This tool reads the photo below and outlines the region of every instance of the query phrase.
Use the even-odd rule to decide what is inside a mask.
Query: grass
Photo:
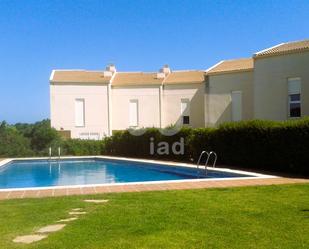
[[[111,194],[91,196],[95,198],[108,198],[110,202],[102,205],[81,202],[90,196],[79,196],[37,199],[9,200],[0,202],[0,248],[8,249],[15,248],[50,248],[75,249],[152,248],[173,248],[177,249],[206,248],[290,248],[309,248],[309,184],[301,185],[287,185],[258,187],[173,191]],[[89,213],[72,222],[61,231],[50,235],[47,239],[29,245],[15,244],[11,242],[14,237],[32,233],[41,226],[52,224],[58,219],[68,217],[67,213],[70,209],[82,207]]]

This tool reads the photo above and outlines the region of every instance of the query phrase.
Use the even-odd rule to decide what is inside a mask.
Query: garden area
[[[194,190],[165,191],[132,193],[107,194],[91,196],[76,196],[0,201],[0,248],[10,249],[17,248],[27,248],[46,249],[51,248],[79,249],[150,248],[172,248],[176,249],[205,248],[256,248],[305,249],[309,247],[309,184],[286,185]],[[12,240],[17,236],[32,234],[40,227],[52,224],[56,221],[67,217],[68,211],[77,207],[82,208],[85,212],[79,219],[68,222],[62,230],[49,234],[47,238],[29,245],[13,243]],[[87,203],[82,201],[89,198],[110,200],[103,204]]]

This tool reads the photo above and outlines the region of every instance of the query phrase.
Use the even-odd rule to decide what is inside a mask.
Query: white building
[[[148,73],[138,72],[117,72],[114,65],[110,65],[103,71],[69,70],[54,70],[51,75],[50,80],[51,125],[58,130],[68,133],[71,138],[92,139],[98,139],[110,135],[116,130],[123,130],[128,128],[157,127],[163,128],[171,125],[196,127],[215,126],[227,121],[247,120],[256,118],[263,119],[284,120],[309,115],[309,40],[284,43],[256,53],[250,58],[222,61],[206,71],[193,70],[183,71],[172,71],[167,65],[157,72]]]
[[[204,125],[204,88],[205,84],[204,77],[204,71],[177,71],[171,72],[169,67],[165,66],[157,73],[127,72],[116,72],[115,66],[108,66],[105,71],[63,70],[53,70],[50,80],[51,118],[51,125],[58,130],[63,131],[70,131],[71,138],[92,139],[99,139],[105,136],[111,135],[114,130],[123,130],[132,127],[136,128],[149,127],[165,127],[171,125],[189,125],[193,127],[200,127]]]

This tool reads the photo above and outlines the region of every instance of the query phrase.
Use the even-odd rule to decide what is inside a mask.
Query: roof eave
[[[309,48],[305,48],[301,49],[297,49],[288,51],[277,52],[266,54],[260,54],[256,55],[256,54],[252,57],[255,59],[270,57],[272,57],[284,55],[295,54],[309,51]]]
[[[50,80],[50,84],[108,84],[111,82],[107,81],[102,81],[104,82],[100,81],[62,81]]]
[[[176,82],[164,82],[163,86],[164,85],[177,85],[192,84],[201,84],[205,82],[205,80],[201,81],[192,81]]]
[[[135,83],[129,84],[131,83],[121,84],[113,84],[112,82],[111,86],[114,87],[122,87],[131,86],[129,87],[136,86],[138,87],[143,86],[160,86],[163,84],[161,83],[139,83],[141,84],[137,83]]]

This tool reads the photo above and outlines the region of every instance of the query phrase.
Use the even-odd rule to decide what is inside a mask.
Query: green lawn
[[[173,248],[177,249],[204,248],[259,248],[298,248],[309,248],[309,184],[305,185],[290,185],[237,188],[193,190],[132,193],[97,195],[92,197],[99,198],[106,198],[111,201],[106,204],[94,204],[81,202],[86,196],[0,201],[0,249],[21,248],[63,249],[132,248]],[[41,226],[48,225],[61,218],[66,218],[69,209],[83,207],[89,213],[72,222],[61,231],[50,235],[47,239],[30,245],[14,244],[11,240],[18,235],[24,235],[32,233]]]

